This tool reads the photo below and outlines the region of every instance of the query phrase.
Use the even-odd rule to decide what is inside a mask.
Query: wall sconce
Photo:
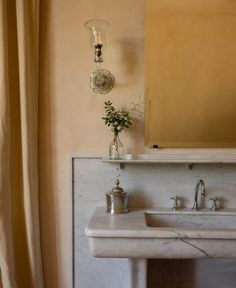
[[[110,71],[105,69],[101,69],[101,63],[103,62],[102,51],[106,46],[105,33],[107,29],[108,29],[110,25],[107,21],[98,19],[93,19],[86,22],[85,22],[84,26],[88,29],[89,29],[90,35],[90,42],[91,46],[94,50],[94,63],[95,61],[97,67],[95,71],[91,73],[90,80],[90,85],[91,87],[95,93],[104,94],[108,93],[114,86],[114,77]]]

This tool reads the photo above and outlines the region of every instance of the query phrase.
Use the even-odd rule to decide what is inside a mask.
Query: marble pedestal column
[[[141,259],[129,258],[128,261],[129,270],[130,280],[130,288],[146,288],[147,286],[147,259]]]

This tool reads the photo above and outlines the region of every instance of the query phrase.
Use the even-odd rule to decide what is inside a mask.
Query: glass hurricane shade
[[[90,43],[92,48],[93,48],[97,45],[101,45],[104,49],[106,45],[105,33],[107,29],[108,29],[110,25],[107,21],[99,19],[92,19],[87,21],[86,21],[84,25],[89,31],[90,33]]]
[[[106,44],[105,31],[109,28],[110,24],[107,21],[99,19],[92,19],[85,22],[84,27],[88,29],[90,33],[90,42],[91,46],[94,50],[94,61],[96,64],[96,70],[91,74],[90,79],[90,85],[95,93],[104,94],[108,93],[114,86],[114,77],[111,72],[105,69],[100,68],[100,65],[103,61],[103,55],[102,50],[105,48]]]

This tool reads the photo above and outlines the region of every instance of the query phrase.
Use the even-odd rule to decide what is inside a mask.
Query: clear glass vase
[[[109,158],[112,159],[122,159],[124,155],[124,147],[122,143],[119,138],[119,135],[114,133],[114,136],[112,141],[110,145],[109,146]]]

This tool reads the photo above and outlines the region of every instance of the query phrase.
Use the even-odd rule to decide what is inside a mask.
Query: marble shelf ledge
[[[236,164],[236,149],[232,149],[229,151],[221,152],[187,153],[167,153],[162,152],[154,154],[144,154],[134,155],[130,154],[124,155],[123,159],[111,159],[104,157],[101,161],[109,163],[131,164],[135,164],[142,163],[146,164],[151,163],[172,163],[195,164],[197,163],[202,164],[206,164],[215,163],[219,164],[223,163],[228,164]]]

